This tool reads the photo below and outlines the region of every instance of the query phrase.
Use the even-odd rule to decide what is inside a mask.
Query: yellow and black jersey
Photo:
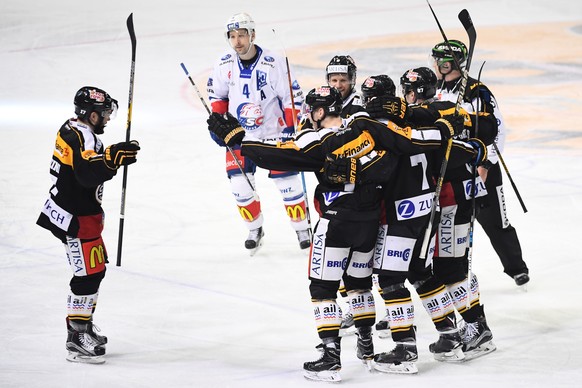
[[[70,119],[62,125],[57,135],[50,167],[50,173],[53,183],[38,220],[37,224],[49,230],[63,242],[67,236],[89,239],[99,237],[103,227],[103,210],[101,206],[103,189],[103,183],[115,176],[116,171],[107,167],[103,160],[104,147],[101,141],[87,125],[74,119]]]

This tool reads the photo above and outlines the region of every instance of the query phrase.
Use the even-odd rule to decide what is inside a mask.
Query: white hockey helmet
[[[242,12],[244,13],[238,13],[234,15],[227,21],[226,26],[226,35],[227,41],[229,38],[229,32],[233,30],[242,29],[246,29],[251,36],[255,29],[255,22],[249,14]]]

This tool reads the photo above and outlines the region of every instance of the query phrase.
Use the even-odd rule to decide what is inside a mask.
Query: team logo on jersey
[[[407,219],[413,216],[415,212],[415,206],[413,202],[406,200],[401,202],[398,204],[397,211],[401,218]]]
[[[265,56],[264,59],[265,61],[270,62],[274,62],[274,58],[270,56]]]
[[[211,78],[209,78],[207,82],[207,87],[212,87],[213,85],[213,79]]]
[[[259,70],[258,69],[256,73],[257,79],[257,90],[262,90],[260,89],[267,85],[267,73],[263,71]]]
[[[261,107],[258,105],[251,103],[242,103],[237,109],[237,114],[239,122],[244,129],[248,131],[252,131],[256,129],[262,125],[264,118]]]
[[[231,54],[228,54],[224,56],[220,59],[224,61],[225,60],[229,59],[231,56]]]
[[[294,90],[298,90],[300,89],[300,85],[298,84],[297,80],[294,80],[292,84],[292,89]],[[299,95],[301,94],[296,94]]]
[[[96,201],[100,204],[102,203],[103,191],[103,186],[101,183],[96,189],[95,193],[95,197]]]

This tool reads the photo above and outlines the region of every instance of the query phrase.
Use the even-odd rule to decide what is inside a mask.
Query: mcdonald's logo
[[[291,220],[296,222],[304,220],[306,218],[305,213],[305,211],[301,203],[293,206],[286,206],[287,214]]]
[[[254,218],[251,213],[247,208],[243,207],[239,207],[239,212],[243,220],[250,222],[254,221]]]
[[[91,248],[90,255],[90,268],[96,268],[98,264],[101,265],[104,263],[104,250],[103,245],[99,245]]]

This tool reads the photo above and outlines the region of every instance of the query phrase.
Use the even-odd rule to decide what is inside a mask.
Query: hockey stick
[[[128,103],[128,113],[126,129],[126,141],[129,142],[130,138],[131,125],[133,101],[133,92],[135,68],[136,52],[136,45],[137,45],[133,22],[133,13],[131,13],[127,19],[127,28],[130,36],[131,44],[131,64],[130,79]],[[127,182],[128,166],[124,165],[123,174],[121,198],[120,221],[119,226],[118,245],[116,266],[121,266],[123,236],[125,212],[125,202]]]
[[[290,68],[288,57],[284,45],[280,42],[285,57],[288,81],[289,90],[290,94],[292,110],[292,116],[294,131],[294,133],[297,133],[297,116],[295,108],[295,102],[294,98]],[[304,195],[305,199],[306,209],[306,217],[307,219],[310,239],[312,235],[312,227],[310,213],[309,203],[305,177],[303,170],[300,174],[302,182]],[[272,29],[274,35],[278,38],[276,34],[275,29]]]
[[[433,198],[429,220],[425,233],[419,257],[424,260],[427,256],[427,252],[436,211],[439,203],[439,199],[445,175],[452,146],[452,138],[449,138],[442,163]],[[458,16],[469,37],[469,48],[467,62],[463,74],[455,108],[455,114],[458,115],[464,96],[476,38],[476,32],[471,19],[467,10],[463,9]],[[436,15],[429,1],[427,0],[428,5],[440,31],[442,36],[448,47],[451,53],[456,66],[459,70],[461,68],[457,59]]]
[[[189,73],[184,64],[185,63],[181,63],[180,65],[194,88],[200,100],[210,116],[212,113],[208,105],[199,90],[194,81],[189,74]],[[230,153],[238,167],[241,172],[254,193],[256,196],[256,192],[254,186],[243,169],[240,161],[232,149],[232,148],[227,145],[225,146]]]
[[[467,258],[468,262],[468,273],[467,277],[468,281],[468,285],[467,290],[470,290],[470,284],[472,275],[472,259],[473,247],[474,227],[476,216],[476,196],[478,191],[476,187],[477,171],[477,166],[475,165],[472,172],[472,184],[471,188],[472,192],[471,201],[471,208],[472,212],[469,225]],[[474,137],[478,139],[479,125],[479,119],[480,103],[481,99],[477,97],[477,103],[475,119],[475,128]],[[477,96],[479,96],[479,88],[482,71],[485,64],[485,60],[479,70],[477,81]],[[471,300],[467,297],[467,309],[470,309]]]
[[[494,140],[493,145],[493,146],[504,169],[508,178],[521,205],[523,212],[526,213],[528,211],[520,194],[515,183],[514,182],[501,154],[499,149],[497,145]]]

